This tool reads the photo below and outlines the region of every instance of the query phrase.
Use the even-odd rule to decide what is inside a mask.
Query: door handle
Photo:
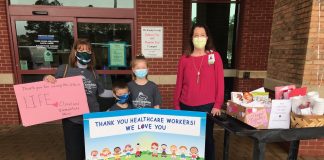
[[[46,11],[32,11],[32,14],[35,15],[48,15],[48,12]]]

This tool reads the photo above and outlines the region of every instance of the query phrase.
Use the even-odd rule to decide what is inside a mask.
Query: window
[[[85,38],[89,39],[92,45],[94,51],[96,55],[96,70],[126,70],[130,69],[130,64],[132,57],[132,49],[131,28],[131,24],[113,23],[91,23],[83,22],[78,24],[78,38]]]
[[[16,21],[16,30],[17,38],[20,69],[23,70],[36,70],[56,68],[60,65],[68,62],[68,57],[70,53],[71,45],[72,47],[74,39],[73,32],[73,22],[49,21]]]
[[[13,5],[41,5],[60,6],[65,6],[84,7],[92,7],[111,8],[134,8],[134,0],[10,0],[10,4]]]

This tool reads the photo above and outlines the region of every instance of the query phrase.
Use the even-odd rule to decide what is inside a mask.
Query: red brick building
[[[156,26],[163,27],[163,58],[149,58],[150,76],[149,78],[157,83],[162,94],[164,108],[172,108],[172,100],[176,77],[178,59],[186,49],[189,29],[192,21],[201,21],[209,26],[213,34],[216,48],[220,53],[223,59],[225,71],[226,90],[225,97],[229,98],[229,91],[248,91],[264,86],[272,91],[274,86],[293,83],[299,86],[307,86],[315,90],[319,82],[318,75],[323,74],[324,57],[322,52],[317,55],[317,48],[324,49],[323,45],[318,43],[324,38],[322,31],[318,32],[319,9],[317,1],[303,0],[294,1],[276,0],[187,0],[136,0],[118,1],[114,4],[93,4],[89,2],[69,4],[63,0],[36,0],[32,2],[19,0],[0,0],[0,124],[20,124],[18,109],[13,89],[13,84],[25,83],[40,80],[46,74],[53,74],[57,66],[64,63],[74,38],[88,38],[94,45],[95,52],[98,56],[98,64],[96,68],[106,84],[107,88],[111,87],[111,83],[117,79],[130,80],[129,61],[137,54],[142,52],[141,43],[141,26]],[[107,67],[107,41],[121,40],[127,43],[126,54],[126,63],[124,67]],[[37,58],[35,47],[43,35],[52,35],[59,38],[53,40],[52,49],[46,48],[54,54],[48,61]],[[300,154],[313,156],[320,155],[324,156],[323,148],[324,144],[322,140],[301,141]],[[44,46],[36,48],[36,50],[42,50]],[[322,88],[320,95],[324,96]]]

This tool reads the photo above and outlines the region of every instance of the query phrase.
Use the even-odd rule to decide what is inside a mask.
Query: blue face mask
[[[129,94],[125,93],[127,94],[120,95],[122,96],[117,96],[118,100],[117,103],[122,104],[126,103],[129,97]]]
[[[141,78],[145,78],[148,72],[148,69],[136,69],[134,73],[136,76],[136,77]]]
[[[76,55],[76,57],[79,63],[83,65],[87,65],[91,60],[91,54],[90,54],[87,52],[77,52]]]

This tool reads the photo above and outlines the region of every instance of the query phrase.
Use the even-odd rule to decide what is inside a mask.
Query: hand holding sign
[[[56,78],[55,77],[51,75],[46,75],[48,76],[45,76],[43,80],[50,83],[55,83],[56,82]]]
[[[80,115],[85,113],[89,113],[89,109],[85,92],[83,82],[81,76],[72,77],[57,79],[55,83],[49,83],[44,81],[24,84],[14,85],[14,89],[16,96],[21,117],[23,126],[28,126],[61,119],[74,116]]]

